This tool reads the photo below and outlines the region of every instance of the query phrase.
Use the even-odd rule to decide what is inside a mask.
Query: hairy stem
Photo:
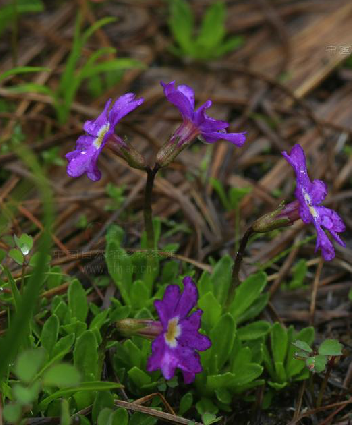
[[[144,208],[144,220],[145,228],[147,236],[147,243],[148,249],[152,250],[155,249],[155,237],[153,224],[152,217],[152,194],[154,182],[155,177],[159,169],[158,163],[156,164],[153,169],[149,168],[150,167],[146,168],[147,176],[147,180],[145,189]]]
[[[239,274],[245,250],[250,237],[254,232],[251,226],[246,231],[243,236],[236,256],[232,273],[232,283],[231,287],[229,291],[227,302],[227,307],[229,307],[233,300],[234,292],[236,288],[240,283]]]

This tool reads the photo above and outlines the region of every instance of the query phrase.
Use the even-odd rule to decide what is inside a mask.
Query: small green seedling
[[[306,342],[299,340],[292,343],[298,350],[295,354],[295,358],[300,360],[304,360],[306,365],[310,371],[317,373],[324,371],[328,362],[330,358],[342,355],[342,346],[337,340],[333,339],[327,339],[320,345],[317,351],[314,351]]]
[[[183,0],[170,0],[170,11],[169,26],[177,45],[171,47],[172,52],[179,56],[204,61],[214,59],[235,50],[243,44],[243,36],[226,37],[225,25],[224,24],[226,12],[224,3],[220,1],[213,3],[207,10],[203,19],[199,30],[197,36],[195,36],[193,13],[188,1]]]

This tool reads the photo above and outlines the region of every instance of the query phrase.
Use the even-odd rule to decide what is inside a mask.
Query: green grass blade
[[[46,256],[51,244],[50,230],[53,218],[52,205],[52,195],[48,184],[44,176],[41,168],[32,152],[23,145],[16,150],[22,160],[28,165],[36,178],[35,180],[43,202],[44,216],[44,231],[39,240],[38,246],[39,256],[37,264],[27,284],[20,301],[17,312],[13,316],[12,321],[4,337],[0,346],[0,383],[7,372],[9,364],[14,360],[20,345],[26,336],[40,292],[40,290],[44,277],[44,272],[46,268]]]

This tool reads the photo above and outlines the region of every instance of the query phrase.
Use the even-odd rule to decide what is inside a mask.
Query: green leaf
[[[116,410],[110,415],[107,425],[128,425],[129,421],[128,413],[126,409],[122,408],[120,408]]]
[[[52,98],[54,98],[54,94],[51,89],[45,86],[45,85],[34,83],[23,83],[25,84],[21,84],[13,86],[12,86],[8,89],[10,92],[17,93],[38,93],[46,95]]]
[[[289,379],[301,373],[304,368],[304,362],[300,360],[294,358],[295,350],[296,352],[296,348],[292,343],[288,345],[288,349],[286,363],[286,368],[287,378]],[[303,329],[294,337],[292,342],[297,341],[302,341],[308,344],[308,346],[312,345],[315,337],[315,331],[313,327],[308,327]],[[293,334],[293,327],[290,327],[288,331],[288,336],[292,332]]]
[[[198,38],[196,40],[196,44],[199,49],[204,49],[206,53],[211,55],[211,50],[216,48],[221,42],[225,34],[224,22],[225,14],[225,7],[223,3],[219,1],[217,1],[210,6],[207,10],[205,15],[203,19]]]
[[[226,194],[223,184],[221,181],[215,178],[211,177],[210,180],[210,182],[212,186],[216,192],[220,199],[222,203],[224,208],[228,211],[232,210],[231,209],[231,205]]]
[[[34,72],[50,71],[50,69],[49,68],[39,67],[24,66],[22,67],[16,67],[4,72],[0,75],[0,82],[5,79],[11,76],[21,74],[32,72]],[[0,33],[1,31],[1,16],[0,18]]]
[[[296,289],[302,287],[304,283],[304,280],[307,275],[307,264],[306,260],[302,259],[300,259],[295,265],[293,268],[293,278],[289,284],[288,287],[291,289]]]
[[[279,391],[280,390],[286,387],[288,384],[287,382],[281,383],[276,382],[268,381],[269,386]]]
[[[235,323],[232,317],[229,313],[225,313],[220,319],[215,327],[211,330],[210,334],[210,338],[212,342],[211,353],[212,358],[216,355],[218,360],[218,365],[219,371],[228,359],[231,352],[235,336],[236,328]]]
[[[7,277],[10,284],[12,293],[14,299],[14,303],[15,309],[17,312],[20,304],[21,296],[21,295],[14,279],[9,269],[5,266],[3,266],[3,269]]]
[[[108,321],[107,317],[110,312],[109,309],[106,309],[97,314],[93,319],[89,327],[90,330],[96,329],[100,330],[101,327]]]
[[[205,397],[202,397],[201,400],[196,403],[196,408],[199,414],[202,415],[206,413],[208,413],[217,414],[219,409],[218,408],[211,400]]]
[[[39,394],[40,388],[40,382],[35,382],[35,383],[28,387],[26,387],[20,384],[14,384],[13,389],[13,394],[15,398],[20,404],[25,406],[30,404],[36,400]]]
[[[70,285],[68,289],[68,306],[71,313],[71,317],[75,317],[78,321],[85,322],[88,312],[88,305],[87,296],[85,291],[80,282],[76,278]]]
[[[187,392],[187,393],[183,395],[180,401],[180,404],[178,414],[180,416],[182,416],[192,407],[193,403],[193,396],[191,392]]]
[[[77,339],[74,350],[74,364],[78,369],[81,373],[84,380],[89,381],[96,379],[98,375],[99,358],[98,351],[98,347],[94,333],[90,330],[87,330]]]
[[[105,406],[99,413],[97,420],[97,425],[106,425],[109,423],[109,419],[113,411],[111,408],[106,408]]]
[[[43,376],[43,385],[48,386],[56,386],[60,388],[70,387],[74,386],[78,386],[80,382],[80,375],[76,368],[69,364],[63,363],[55,365],[46,371]]]
[[[226,388],[233,387],[236,383],[236,378],[234,373],[227,372],[223,374],[214,375],[210,375],[207,377],[207,381],[206,385],[208,389],[213,390],[215,390],[221,388]]]
[[[88,323],[79,321],[75,318],[72,318],[70,323],[62,326],[61,328],[68,334],[74,334],[76,338],[77,338],[82,335],[82,334],[87,328],[87,324]]]
[[[234,51],[243,45],[245,41],[244,37],[240,35],[235,36],[231,37],[230,38],[224,41],[223,41],[221,45],[217,47],[215,54],[215,57],[220,57],[230,52]],[[246,188],[247,192],[246,194],[250,192],[252,188]],[[231,193],[230,191],[230,201],[232,205]],[[242,190],[245,189],[244,187]]]
[[[276,374],[276,378],[278,382],[283,383],[287,381],[287,378],[286,371],[282,362],[274,362],[274,365]]]
[[[24,258],[22,252],[17,249],[11,249],[8,253],[9,257],[13,259],[17,264],[22,265],[24,261]]]
[[[63,357],[71,348],[73,344],[75,339],[75,335],[71,334],[60,338],[56,345],[54,347],[52,353],[52,358],[58,357],[57,358],[59,359]]]
[[[170,3],[170,11],[169,26],[174,38],[181,48],[185,53],[190,53],[192,50],[192,44],[193,30],[194,20],[192,11],[190,6],[188,2],[183,0],[171,0]]]
[[[45,356],[45,349],[40,348],[33,349],[27,350],[21,353],[18,357],[15,364],[14,370],[17,377],[22,381],[29,383],[34,377],[37,373],[44,362]]]
[[[240,369],[238,369],[235,373],[235,385],[237,386],[241,386],[246,385],[251,382],[257,378],[261,375],[263,371],[263,367],[258,364],[254,363],[248,363],[244,368]]]
[[[314,359],[314,368],[315,372],[319,373],[325,370],[326,365],[327,361],[327,357],[324,355],[318,355],[311,359]],[[306,360],[307,364],[309,359]]]
[[[23,233],[19,238],[15,235],[14,234],[14,239],[17,246],[19,248],[23,255],[28,255],[28,254],[32,248],[33,244],[33,238],[27,234]]]
[[[209,272],[204,270],[199,280],[197,285],[199,293],[199,298],[201,298],[209,292],[212,292],[213,294],[214,289],[211,281],[211,277]]]
[[[78,386],[73,388],[65,389],[60,390],[52,394],[44,399],[39,405],[38,410],[45,410],[49,403],[58,398],[65,397],[69,396],[77,392],[81,391],[81,392],[85,391],[89,392],[98,391],[104,391],[116,389],[122,387],[122,385],[117,383],[111,382],[91,381],[93,382],[83,382]]]
[[[252,189],[251,187],[246,187],[248,188],[230,188],[229,192],[230,206],[231,209],[235,209],[238,208],[239,204],[242,200],[247,194],[251,193]],[[219,46],[219,51],[221,48],[221,46]]]
[[[141,350],[137,347],[137,346],[131,339],[127,339],[124,343],[123,346],[126,351],[129,360],[131,365],[133,365],[139,367],[141,366],[142,356]]]
[[[261,271],[257,273],[250,276],[245,280],[236,288],[235,293],[234,299],[230,307],[230,311],[233,316],[235,320],[241,316],[253,303],[259,296],[263,290],[266,285],[267,281],[267,277],[265,273]]]
[[[98,392],[96,396],[93,404],[92,413],[92,417],[93,423],[96,423],[98,417],[100,412],[105,408],[113,409],[114,407],[114,399],[110,391],[100,391],[102,392]]]
[[[58,317],[54,314],[53,314],[45,321],[41,334],[41,345],[45,348],[49,355],[50,356],[56,344],[58,336],[59,328],[59,321]]]
[[[69,406],[69,401],[65,399],[64,398],[61,402],[61,410],[60,425],[71,425],[71,418]]]
[[[107,242],[105,258],[110,276],[111,276],[120,292],[125,304],[131,305],[129,294],[129,291],[132,284],[132,260],[120,246],[122,240],[124,236],[123,230],[117,226],[110,226],[107,233],[106,238]]]
[[[266,336],[268,332],[269,332],[271,327],[269,322],[264,321],[257,321],[237,329],[237,335],[239,339],[244,341],[249,340],[257,339],[261,337]]]
[[[202,416],[202,421],[204,425],[211,425],[211,424],[219,422],[222,418],[220,417],[217,418],[214,414],[206,412]]]
[[[333,356],[337,356],[342,355],[342,344],[340,344],[337,340],[333,339],[327,339],[319,346],[318,353],[322,355]]]
[[[279,362],[283,363],[285,359],[287,351],[288,342],[287,331],[282,327],[280,323],[275,323],[272,328],[271,333],[271,348],[273,356],[274,362]]]
[[[82,72],[81,77],[83,79],[89,78],[98,74],[110,71],[124,70],[131,69],[142,69],[146,66],[141,62],[137,60],[128,58],[122,58],[120,59],[115,59],[97,64],[97,65],[89,67]]]
[[[138,280],[133,282],[131,286],[130,293],[130,301],[133,308],[138,309],[139,309],[145,306],[147,301],[149,300],[149,292],[148,288],[146,284],[143,280]]]
[[[224,404],[230,404],[232,400],[232,395],[230,391],[225,388],[219,388],[215,390],[215,392],[216,396],[219,401]]]
[[[6,404],[3,409],[3,416],[6,421],[10,423],[17,423],[19,420],[21,416],[22,409],[20,404],[18,403],[12,403],[10,404]]]
[[[308,353],[311,353],[313,351],[309,345],[305,342],[303,341],[297,340],[292,343],[296,348],[297,348]]]
[[[211,276],[211,282],[213,286],[214,290],[214,294],[218,301],[220,305],[224,305],[227,298],[232,279],[232,275],[233,259],[228,255],[226,255],[220,259],[215,266],[213,272]]]
[[[222,311],[221,306],[217,300],[214,296],[212,292],[208,292],[199,299],[198,304],[199,308],[203,309],[202,321],[205,325],[207,329],[212,328],[218,321],[221,315]]]
[[[134,366],[128,371],[128,375],[129,377],[135,384],[138,388],[142,387],[143,385],[147,385],[151,383],[151,377],[145,372],[138,368],[139,367]]]

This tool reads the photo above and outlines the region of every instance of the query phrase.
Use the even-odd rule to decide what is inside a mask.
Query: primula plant
[[[267,290],[269,280],[264,266],[259,265],[242,279],[242,260],[251,237],[288,227],[300,219],[306,224],[314,224],[317,234],[316,250],[320,249],[324,260],[333,260],[335,253],[332,242],[325,233],[325,228],[341,246],[345,245],[339,235],[346,227],[336,211],[320,205],[327,195],[326,183],[308,178],[305,154],[300,145],[295,145],[289,153],[282,153],[296,174],[295,200],[289,203],[282,202],[276,209],[257,218],[245,231],[234,259],[228,254],[209,259],[210,265],[202,263],[203,274],[196,273],[199,263],[174,255],[180,245],[163,243],[162,233],[166,224],[171,227],[170,233],[191,232],[189,228],[164,219],[153,218],[152,199],[155,179],[180,153],[198,140],[209,145],[228,141],[238,150],[246,143],[246,132],[228,132],[229,123],[206,115],[212,103],[210,99],[197,108],[193,89],[186,85],[177,85],[173,82],[161,84],[165,100],[178,108],[181,122],[160,147],[153,160],[146,161],[129,140],[116,130],[118,124],[126,115],[139,113],[144,100],[131,92],[107,101],[100,116],[83,124],[84,134],[78,137],[75,148],[66,154],[68,177],[86,179],[87,190],[103,176],[99,168],[100,157],[106,152],[146,176],[144,199],[144,232],[137,235],[137,245],[127,246],[129,239],[123,227],[113,224],[103,230],[106,244],[100,260],[108,270],[81,269],[80,278],[63,274],[59,263],[53,266],[47,252],[36,254],[32,238],[26,234],[18,235],[7,242],[10,248],[1,259],[10,258],[22,267],[20,276],[14,279],[8,267],[2,266],[6,280],[1,286],[6,289],[2,302],[14,302],[16,313],[21,312],[8,334],[18,344],[0,368],[1,376],[9,378],[1,383],[4,405],[4,419],[10,423],[19,423],[23,418],[42,416],[57,418],[64,424],[74,420],[84,424],[154,424],[165,395],[177,393],[174,407],[180,416],[189,411],[191,418],[209,425],[221,419],[215,415],[233,411],[233,400],[253,401],[255,392],[262,394],[262,407],[269,407],[271,401],[285,388],[322,372],[327,364],[322,393],[336,356],[341,354],[341,344],[327,340],[316,351],[312,347],[315,336],[314,327],[309,327],[296,331],[293,326],[286,328],[275,320],[268,319],[267,311],[274,317],[276,313]],[[237,188],[227,192],[219,181],[212,178],[211,183],[226,210],[235,210],[238,218],[242,201],[251,189]],[[105,189],[113,202],[105,210],[118,210],[124,221],[125,186],[118,187],[110,182]],[[153,415],[146,420],[135,404],[128,400],[135,397],[152,402]],[[298,263],[299,267],[294,268],[294,287],[301,286],[307,271],[307,264]],[[100,293],[102,288],[112,295],[102,297],[102,309],[93,302],[92,285]],[[39,276],[45,291],[39,299],[39,292],[33,295],[33,279]],[[77,226],[88,228],[88,218],[82,215]],[[27,307],[33,309],[36,302],[40,308],[33,317],[26,311]],[[26,334],[21,346],[16,337],[19,332]],[[25,329],[21,328],[21,317],[27,318]],[[134,413],[129,415],[125,409],[130,408]],[[107,374],[115,379],[106,379]]]

